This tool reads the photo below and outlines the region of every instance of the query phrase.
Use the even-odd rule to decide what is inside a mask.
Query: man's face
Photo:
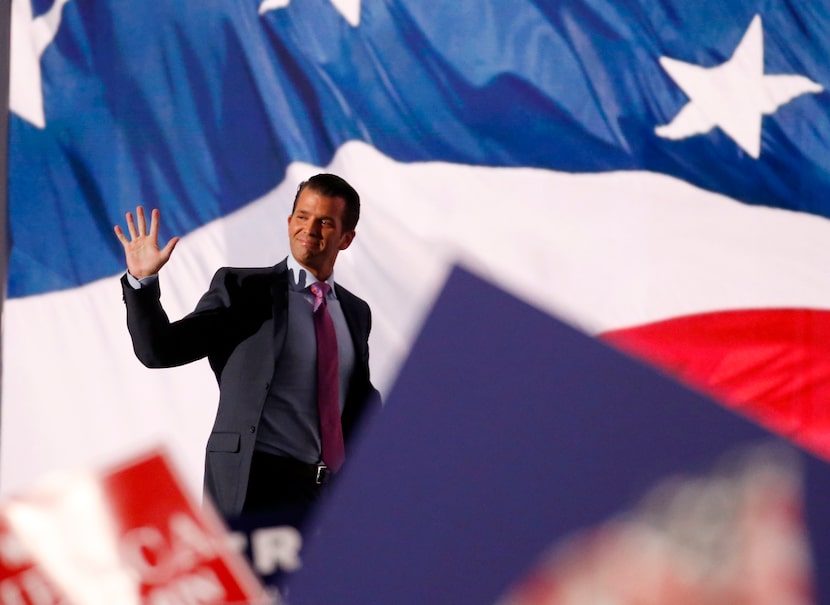
[[[346,205],[341,197],[327,197],[307,187],[300,194],[293,212],[288,218],[288,233],[291,252],[295,259],[319,280],[325,280],[331,275],[338,252],[347,248],[351,243],[355,235],[355,230],[343,231],[343,217]]]

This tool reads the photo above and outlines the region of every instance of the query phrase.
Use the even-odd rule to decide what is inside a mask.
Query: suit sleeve
[[[224,286],[224,271],[220,270],[213,278],[210,289],[201,299],[193,312],[178,321],[170,321],[160,302],[160,286],[158,281],[140,289],[134,289],[127,281],[126,276],[122,277],[122,289],[127,312],[127,324],[136,356],[145,366],[153,368],[171,367],[185,364],[207,356],[222,329],[224,316],[229,304],[227,292]]]

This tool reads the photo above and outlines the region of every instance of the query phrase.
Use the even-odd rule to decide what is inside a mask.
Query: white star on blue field
[[[659,63],[690,99],[670,123],[656,128],[656,134],[664,138],[677,140],[708,132],[717,126],[749,155],[757,160],[761,155],[762,115],[772,115],[781,106],[804,93],[817,93],[823,90],[822,86],[801,75],[764,75],[763,29],[760,16],[756,15],[730,59],[721,65],[707,68],[662,56]]]

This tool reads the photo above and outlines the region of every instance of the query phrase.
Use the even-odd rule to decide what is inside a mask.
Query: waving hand
[[[147,230],[145,215],[143,207],[137,206],[135,221],[132,212],[126,212],[126,222],[130,237],[126,236],[119,225],[114,226],[115,233],[124,248],[128,271],[135,278],[140,279],[157,273],[168,261],[180,237],[172,237],[163,248],[159,249],[158,235],[160,220],[160,212],[156,209],[152,210],[149,234]]]

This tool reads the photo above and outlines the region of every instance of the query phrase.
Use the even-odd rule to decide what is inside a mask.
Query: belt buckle
[[[315,483],[318,485],[322,485],[326,483],[330,475],[330,471],[328,467],[324,464],[317,464],[316,470]]]

